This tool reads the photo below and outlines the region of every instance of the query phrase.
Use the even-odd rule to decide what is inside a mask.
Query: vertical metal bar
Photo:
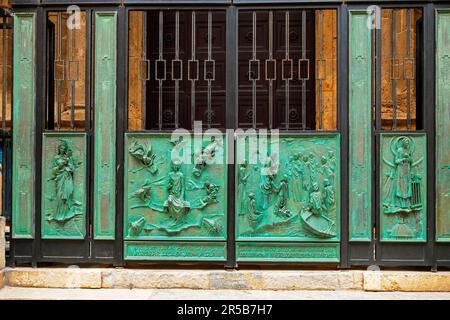
[[[272,76],[269,80],[269,89],[268,87],[269,93],[269,129],[273,129],[273,92],[274,88],[273,83],[273,79]],[[269,60],[273,61],[273,12],[271,9],[269,12]]]
[[[375,113],[375,125],[377,131],[382,129],[382,116],[381,111],[382,89],[382,76],[381,72],[382,68],[382,48],[383,44],[381,40],[382,34],[382,29],[374,29],[372,46],[374,49],[374,56],[373,65],[374,69],[372,71],[374,77],[375,87],[374,93]],[[380,19],[377,21],[381,21],[381,16],[377,17],[379,14],[381,15],[381,10],[377,11],[376,9],[375,14],[377,15],[376,19]],[[374,187],[375,193],[379,191]],[[372,201],[375,202],[375,197]],[[371,164],[375,166],[375,163]]]
[[[289,131],[289,118],[290,96],[290,90],[289,86],[290,76],[289,77],[285,77],[285,129]],[[285,14],[285,60],[288,61],[289,59],[289,32],[290,28],[289,23],[290,22],[289,11],[286,11]],[[282,75],[285,76],[285,74]]]
[[[208,10],[208,61],[212,61],[212,12]],[[212,127],[211,126],[211,111],[212,113],[211,104],[211,95],[212,91],[211,84],[211,79],[208,78],[207,85],[207,118],[208,128]]]
[[[395,69],[394,61],[398,62],[397,61],[396,45],[397,37],[397,9],[392,9],[391,32],[392,30],[391,41],[391,45],[392,49],[391,54],[391,94],[393,109],[392,129],[395,130],[397,127],[397,88],[397,82],[395,73]]]
[[[238,125],[237,117],[238,111],[238,37],[236,36],[238,32],[238,11],[235,6],[231,6],[227,8],[226,21],[226,110],[226,129],[235,129]],[[235,177],[234,152],[234,133],[228,134],[228,130],[227,133],[227,207],[227,257],[226,268],[237,268],[236,259],[235,217],[236,218],[235,208],[236,204],[235,197]]]
[[[252,82],[252,128],[256,128],[257,124],[256,103],[256,81],[254,76],[253,75]],[[256,60],[256,24],[257,20],[256,11],[253,11],[252,14],[252,61]]]
[[[338,87],[338,125],[341,135],[341,174],[341,179],[340,183],[341,191],[341,221],[340,268],[347,268],[350,264],[348,239],[349,235],[349,215],[348,211],[349,205],[349,165],[345,165],[349,163],[349,117],[348,94],[344,94],[348,92],[348,70],[349,64],[348,59],[339,58],[337,64],[337,71],[340,76],[337,83]],[[339,8],[337,14],[337,33],[339,36],[337,40],[337,57],[348,57],[348,8],[346,4],[342,4]]]
[[[85,129],[87,137],[86,141],[87,145],[87,151],[86,158],[87,164],[86,168],[88,176],[94,176],[94,167],[93,163],[94,153],[94,139],[91,121],[92,118],[91,113],[93,102],[92,104],[91,83],[91,75],[93,74],[92,69],[91,57],[94,56],[93,51],[95,49],[92,44],[93,40],[92,19],[92,10],[86,10],[86,24],[85,39],[86,39],[85,62]],[[86,241],[91,241],[93,236],[92,232],[94,207],[93,194],[93,179],[89,179],[86,183],[87,188],[86,193],[86,207],[88,211],[86,215]]]
[[[62,43],[61,24],[62,26],[61,12],[58,12],[57,19],[57,41],[58,61],[61,61],[62,47]],[[57,85],[57,129],[60,130],[61,128],[61,81],[58,76]]]
[[[407,59],[411,59],[411,9],[408,8],[406,11],[407,19],[407,23],[406,44],[406,57]],[[407,129],[411,129],[411,81],[409,77],[405,77],[407,82],[407,95],[406,99],[407,111],[406,109],[407,115]],[[406,60],[404,60],[404,65],[403,65],[405,72],[405,76],[406,74]]]
[[[143,129],[147,129],[146,126],[146,116],[147,110],[146,101],[146,97],[147,89],[146,91],[147,81],[147,77],[149,77],[149,75],[145,78],[146,79],[142,78],[141,83],[141,125]],[[146,11],[142,11],[142,61],[147,61],[147,13]],[[147,68],[146,73],[148,70]]]
[[[117,77],[117,150],[116,157],[117,173],[116,177],[117,181],[116,204],[115,247],[114,253],[116,266],[123,266],[123,239],[121,235],[123,234],[123,215],[124,174],[124,134],[127,127],[127,105],[128,83],[127,85],[128,73],[127,63],[128,57],[128,32],[117,32],[118,43],[123,45],[119,45],[117,49],[117,71],[119,75],[126,75]],[[118,10],[118,22],[117,26],[118,30],[125,30],[128,25],[128,13],[125,7],[120,6]],[[145,11],[144,16],[148,15]]]
[[[301,107],[302,111],[302,130],[306,130],[306,79],[302,79],[301,90],[302,98],[301,103],[302,103]],[[302,10],[302,23],[301,27],[302,41],[302,59],[305,60],[306,58],[306,36],[307,38],[306,31],[306,10]],[[300,74],[299,77],[301,76]]]
[[[36,20],[36,54],[37,58],[36,63],[36,99],[35,118],[36,122],[35,149],[36,168],[42,168],[42,136],[43,128],[45,128],[45,115],[44,111],[45,101],[45,89],[46,65],[45,50],[41,50],[41,48],[45,48],[46,42],[46,14],[43,8],[38,8]],[[35,172],[35,190],[36,190],[34,202],[35,208],[35,221],[34,260],[33,265],[37,267],[37,262],[41,259],[42,255],[41,250],[41,235],[42,215],[44,214],[41,209],[42,193],[41,183],[43,174],[41,170],[37,169]]]
[[[162,128],[162,121],[163,123],[162,114],[162,107],[163,99],[162,95],[163,87],[163,80],[159,78],[158,83],[159,83],[158,90],[158,127],[160,131]],[[163,60],[163,11],[159,11],[159,60]],[[156,70],[157,74],[158,70]]]
[[[177,10],[175,14],[175,60],[179,61],[179,11]],[[177,79],[176,81],[175,79],[175,128],[179,128],[179,81],[181,81]],[[172,77],[174,76],[172,73]]]
[[[371,201],[371,220],[371,232],[372,230],[371,245],[372,253],[369,257],[370,263],[377,263],[379,255],[377,252],[381,252],[378,227],[380,225],[379,204],[380,203],[379,186],[380,170],[378,170],[380,161],[379,156],[379,152],[380,148],[378,131],[382,129],[382,115],[381,111],[382,107],[382,49],[383,44],[382,39],[382,28],[378,29],[375,29],[375,36],[372,44],[375,48],[375,59],[374,64],[375,68],[374,73],[376,85],[375,101],[376,107],[376,130],[372,130],[372,136],[373,134],[371,152],[372,156],[371,167],[376,169],[372,170]],[[381,21],[381,16],[377,16],[381,14],[381,10],[376,11],[376,21]]]
[[[323,80],[321,75],[318,80],[318,101],[317,99],[318,107],[318,122],[319,130],[323,129],[323,103],[322,99],[323,91]],[[319,9],[318,14],[318,59],[319,61],[323,61],[323,11]],[[304,123],[306,119],[302,118],[302,122]],[[322,70],[317,70],[316,75],[317,78],[317,72],[319,72]],[[302,99],[302,103],[303,105],[303,101]],[[302,95],[304,94],[303,92]],[[303,117],[303,113],[302,116]]]
[[[73,79],[70,75],[68,76],[72,78],[71,81],[71,104],[70,123],[71,129],[74,129],[75,125],[75,79]],[[71,57],[70,61],[74,61],[75,59],[75,53],[74,48],[75,50],[76,36],[76,32],[74,28],[70,29],[70,33],[72,42],[71,45]]]
[[[426,186],[428,199],[432,199],[432,201],[427,201],[427,233],[426,257],[427,263],[436,269],[438,256],[436,251],[437,247],[435,242],[436,236],[436,208],[435,204],[436,194],[436,160],[436,89],[436,63],[435,59],[436,49],[436,20],[435,22],[436,7],[431,3],[427,3],[423,9],[423,65],[422,70],[428,71],[423,73],[424,79],[422,88],[417,88],[418,90],[423,89],[422,102],[426,101],[430,107],[424,114],[424,128],[427,133],[427,181]]]
[[[195,61],[196,59],[196,31],[195,33],[196,27],[196,12],[192,10],[191,19],[191,61]],[[188,80],[192,81],[191,82],[191,127],[193,130],[194,126],[195,119],[196,105],[196,82],[197,81],[192,78]],[[196,78],[198,78],[198,68],[196,71],[197,73]],[[187,76],[190,77],[190,75]]]
[[[8,52],[7,47],[6,34],[7,30],[6,25],[7,24],[6,17],[2,17],[3,28],[2,39],[2,77],[3,75],[2,82],[2,130],[6,130],[6,112],[7,104],[6,106],[7,79],[7,56]]]

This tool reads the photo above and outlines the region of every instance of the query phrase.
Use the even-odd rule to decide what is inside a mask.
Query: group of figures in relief
[[[220,192],[221,186],[207,178],[202,178],[204,172],[209,164],[213,163],[218,151],[222,147],[220,141],[212,136],[209,141],[192,155],[194,159],[194,165],[183,164],[182,158],[171,158],[172,152],[174,148],[182,150],[184,142],[182,138],[171,140],[172,150],[165,150],[168,156],[157,156],[149,139],[145,144],[135,139],[128,148],[129,155],[139,163],[140,167],[129,170],[133,173],[143,170],[147,171],[142,176],[151,176],[133,191],[130,192],[130,198],[137,199],[137,203],[129,209],[136,209],[149,208],[155,212],[164,213],[164,218],[150,224],[144,215],[130,222],[129,229],[131,235],[138,235],[143,231],[150,232],[154,230],[162,231],[168,234],[177,234],[189,228],[205,228],[211,234],[216,234],[221,232],[223,228],[221,218],[203,211],[204,215],[193,214],[200,212],[208,206],[218,202],[218,196]],[[161,173],[160,167],[163,163],[171,167],[167,174]],[[155,195],[166,195],[165,200],[155,199]],[[196,198],[190,198],[192,193],[201,195]],[[186,192],[190,192],[189,197]],[[199,193],[193,191],[201,191]]]
[[[332,149],[318,155],[313,149],[307,150],[299,151],[293,151],[282,160],[276,153],[268,154],[259,165],[252,165],[245,161],[239,166],[238,181],[238,196],[240,215],[246,217],[251,233],[258,234],[261,230],[288,223],[301,223],[312,236],[322,238],[331,238],[336,236],[336,223],[332,216],[336,209],[336,201],[335,178],[337,169],[335,153]],[[250,178],[257,182],[257,188],[249,183]]]
[[[387,165],[388,169],[385,174],[383,189],[383,211],[385,215],[394,216],[394,223],[389,231],[391,237],[398,238],[412,238],[422,233],[423,227],[418,214],[423,210],[422,197],[421,179],[419,167],[423,161],[423,156],[415,160],[412,158],[416,148],[414,140],[407,136],[393,137],[390,144],[391,157],[392,161],[384,157],[382,161]]]

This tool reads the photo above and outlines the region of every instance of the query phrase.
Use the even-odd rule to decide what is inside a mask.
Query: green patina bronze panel
[[[125,193],[124,197],[125,211],[124,234],[125,239],[144,240],[178,239],[192,240],[199,239],[226,240],[226,217],[227,167],[225,163],[225,140],[221,133],[215,134],[206,134],[202,136],[181,135],[177,137],[173,137],[169,134],[128,133],[125,137]]]
[[[13,215],[12,234],[14,238],[34,238],[34,202],[35,190],[34,186],[35,170],[35,68],[35,50],[36,14],[31,12],[27,13],[15,13],[13,20],[14,27],[13,62],[13,95],[14,99],[13,110],[13,153],[12,188],[13,196],[12,209]]]
[[[114,239],[115,235],[115,207],[116,143],[116,56],[117,22],[116,12],[95,12],[95,77],[94,110],[95,110],[94,123],[95,142],[94,150],[94,239]]]
[[[371,142],[372,137],[371,130],[371,31],[366,25],[369,18],[367,11],[350,11],[349,22],[349,133],[349,228],[349,241],[370,241],[371,237]]]
[[[427,161],[426,156],[427,151],[426,146],[426,136],[423,134],[380,134],[380,202],[380,223],[381,241],[426,241],[426,229],[427,225],[426,214],[426,192],[427,178],[426,165]]]
[[[444,10],[437,10],[436,15],[436,216],[436,240],[450,242],[450,138],[450,41],[450,9]]]
[[[42,238],[63,239],[83,239],[85,235],[86,208],[85,204],[86,194],[86,135],[83,133],[44,133],[43,138],[42,185],[42,221],[41,226]]]
[[[273,241],[277,240],[286,241],[339,241],[340,223],[340,155],[339,151],[340,139],[339,134],[291,135],[269,136],[265,138],[247,134],[239,134],[237,138],[236,164],[237,186],[236,200],[237,214],[236,232],[238,241]]]
[[[340,250],[340,243],[281,243],[277,242],[273,243],[255,242],[251,243],[243,242],[236,243],[237,255],[242,262],[256,262],[260,261],[275,262],[339,262]]]
[[[127,260],[176,260],[217,261],[226,261],[226,242],[191,242],[159,241],[125,241],[124,246],[124,258]]]

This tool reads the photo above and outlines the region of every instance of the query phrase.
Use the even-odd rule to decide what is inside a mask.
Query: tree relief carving
[[[268,152],[264,155],[258,150],[258,162],[251,164],[248,146],[249,139],[238,137],[237,143],[246,142],[246,156],[240,155],[238,150],[238,159],[244,159],[237,167],[237,185],[238,239],[245,239],[255,237],[291,237],[306,241],[317,239],[336,239],[338,235],[338,226],[337,221],[339,214],[339,190],[336,177],[339,173],[339,164],[336,157],[339,138],[335,135],[324,135],[320,136],[291,136],[279,138],[279,142],[268,141]],[[276,149],[274,143],[279,143],[279,152],[272,151]]]
[[[126,216],[128,228],[126,236],[130,239],[151,239],[155,237],[225,237],[226,167],[222,162],[218,164],[214,162],[214,158],[223,153],[218,152],[218,148],[223,148],[221,136],[219,140],[214,136],[205,135],[201,147],[195,148],[194,144],[182,139],[173,139],[168,135],[134,134],[127,134],[127,141],[130,145],[128,151],[126,183],[127,189],[126,208]],[[149,159],[144,165],[142,153]],[[136,157],[136,150],[145,150],[139,152]],[[143,165],[149,170],[142,170]],[[188,163],[182,160],[189,159]]]

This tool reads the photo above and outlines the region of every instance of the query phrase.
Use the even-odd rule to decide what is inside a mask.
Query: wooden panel
[[[380,237],[381,241],[425,242],[427,223],[426,215],[427,173],[426,169],[427,159],[426,134],[381,134],[380,139],[380,185],[379,189],[380,199]]]
[[[368,13],[364,11],[350,11],[349,24],[350,33],[349,40],[349,147],[349,241],[370,241],[371,235],[371,131],[371,31],[367,26]]]
[[[85,221],[86,207],[86,134],[82,133],[47,133],[43,135],[42,166],[42,219],[41,228],[42,238],[49,239],[83,239],[86,233]]]
[[[117,19],[116,12],[96,12],[95,17],[95,81],[94,104],[95,115],[94,128],[95,137],[94,154],[94,239],[114,239],[115,235],[115,203],[116,141],[116,43],[117,35],[116,31],[117,25],[116,23]]]
[[[13,214],[13,218],[12,233],[14,238],[34,238],[34,202],[35,190],[34,186],[35,168],[35,58],[35,35],[36,27],[35,23],[36,13],[16,13],[14,16],[14,31],[13,94],[14,98],[13,113],[13,124],[14,128],[13,133],[13,202],[12,206]]]
[[[450,138],[450,41],[450,9],[445,10],[438,10],[436,17],[436,216],[437,229],[435,238],[439,241],[446,241],[450,242]]]

